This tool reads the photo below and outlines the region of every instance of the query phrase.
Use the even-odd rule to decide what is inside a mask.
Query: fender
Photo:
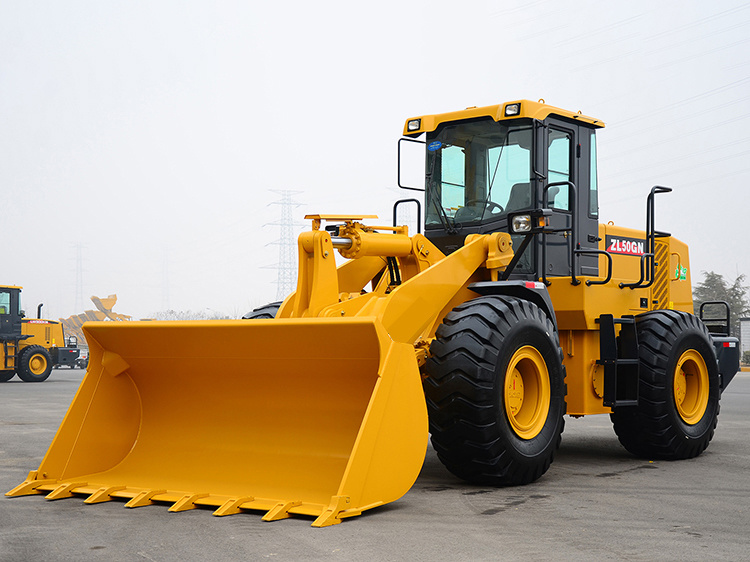
[[[530,301],[537,305],[548,317],[557,331],[557,325],[553,305],[546,286],[541,282],[518,280],[508,280],[506,281],[485,281],[473,283],[468,286],[469,289],[483,296],[489,295],[510,296]]]

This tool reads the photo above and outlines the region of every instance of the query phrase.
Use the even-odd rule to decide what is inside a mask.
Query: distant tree
[[[693,292],[694,308],[695,313],[698,314],[701,304],[710,301],[718,300],[728,302],[732,322],[731,331],[732,335],[739,335],[740,318],[750,316],[750,302],[748,298],[748,287],[744,285],[746,277],[744,274],[739,275],[730,285],[722,276],[712,271],[707,272],[703,271],[704,280],[696,285]],[[715,314],[708,306],[705,314]]]
[[[168,320],[172,321],[189,320],[213,320],[228,319],[231,317],[219,312],[211,310],[197,311],[193,311],[189,310],[185,311],[170,310],[160,311],[153,314],[151,318],[154,320]]]

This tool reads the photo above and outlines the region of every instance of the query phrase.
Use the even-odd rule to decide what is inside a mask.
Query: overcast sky
[[[606,121],[599,137],[600,217],[621,225],[644,228],[646,195],[654,184],[674,187],[674,193],[658,197],[656,226],[689,243],[694,283],[702,270],[713,270],[733,280],[738,273],[750,274],[747,224],[750,178],[750,3],[734,1],[564,1],[554,0],[346,2],[44,1],[0,0],[0,189],[3,194],[1,284],[24,285],[24,306],[31,315],[40,301],[51,319],[75,314],[78,294],[90,310],[89,295],[118,294],[117,312],[144,318],[166,308],[239,314],[276,298],[277,228],[279,190],[296,190],[295,220],[307,213],[375,213],[388,225],[393,201],[408,194],[396,189],[396,143],[407,117],[527,98],[582,112]]]

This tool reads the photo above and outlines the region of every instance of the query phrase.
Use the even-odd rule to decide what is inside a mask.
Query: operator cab
[[[426,158],[425,183],[425,235],[446,254],[461,247],[468,234],[508,231],[508,217],[521,210],[550,209],[549,228],[558,231],[540,236],[526,248],[513,272],[512,278],[538,279],[543,276],[598,275],[598,258],[594,255],[581,255],[579,259],[572,259],[574,247],[598,247],[598,213],[595,129],[604,125],[601,121],[539,103],[523,101],[407,120],[404,134],[410,138],[425,134]],[[519,251],[524,235],[513,235],[515,250]]]
[[[0,289],[0,341],[4,341],[8,339],[15,339],[21,335],[23,313],[22,315],[20,297],[21,287],[2,286]]]

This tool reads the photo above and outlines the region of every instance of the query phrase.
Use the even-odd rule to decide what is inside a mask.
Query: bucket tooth
[[[151,505],[154,503],[153,498],[154,496],[166,493],[167,490],[161,489],[159,490],[146,490],[139,493],[125,504],[125,507],[132,508],[141,507]]]
[[[240,506],[245,503],[254,501],[254,497],[250,496],[244,496],[242,497],[234,498],[227,501],[214,511],[212,515],[219,516],[224,516],[236,514],[241,512]]]
[[[317,519],[311,525],[315,527],[323,527],[341,523],[341,519],[340,514],[350,508],[350,497],[346,496],[333,496],[329,505]]]
[[[45,499],[50,500],[54,500],[72,497],[74,495],[72,491],[76,488],[86,486],[88,482],[74,482],[62,484],[55,488],[55,489],[45,496]]]
[[[290,517],[289,510],[294,507],[301,505],[302,501],[291,501],[289,502],[281,502],[277,504],[262,517],[262,520],[267,521],[272,521],[284,519]]]
[[[111,494],[117,491],[124,490],[126,486],[111,486],[109,487],[102,487],[93,493],[87,498],[84,501],[85,504],[91,504],[100,503],[112,500]]]
[[[170,512],[177,512],[189,510],[196,508],[195,501],[199,499],[204,498],[208,496],[208,494],[186,494],[179,500],[172,505],[168,510]]]
[[[30,471],[25,481],[15,487],[4,494],[9,497],[38,494],[44,493],[36,488],[56,481],[52,479],[36,479],[38,471],[34,470],[35,471]]]

